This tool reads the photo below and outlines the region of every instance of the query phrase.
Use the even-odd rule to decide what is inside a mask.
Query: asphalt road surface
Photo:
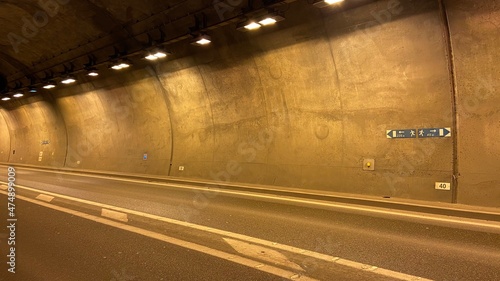
[[[124,181],[106,178],[52,173],[20,168],[16,171],[17,196],[16,202],[16,274],[9,273],[7,239],[10,234],[7,228],[0,229],[0,280],[263,280],[398,280],[395,275],[376,273],[383,270],[434,280],[500,280],[500,231],[471,222],[467,228],[455,221],[438,218],[431,221],[368,208],[351,209],[336,205],[267,196],[253,196],[240,193],[221,192],[137,181]],[[121,221],[120,217],[102,219],[102,209],[120,208],[129,213],[127,221]],[[4,190],[0,197],[0,224],[8,225],[8,199]],[[54,199],[49,203],[35,198],[45,192]],[[7,169],[0,166],[0,181],[7,181]],[[338,263],[318,259],[319,255],[338,258]],[[358,268],[359,263],[378,267],[363,268]],[[301,255],[299,250],[315,253],[308,256]],[[287,251],[284,246],[293,246],[297,251]],[[210,227],[209,232],[201,227]],[[275,243],[267,245],[265,240]]]

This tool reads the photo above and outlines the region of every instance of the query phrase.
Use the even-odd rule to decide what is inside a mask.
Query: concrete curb
[[[28,168],[43,171],[72,173],[76,175],[80,174],[100,176],[105,176],[155,182],[204,187],[211,189],[220,189],[272,195],[307,199],[339,203],[374,207],[433,214],[500,222],[500,208],[494,208],[453,204],[449,203],[430,202],[392,198],[386,198],[349,194],[343,194],[314,190],[308,190],[271,186],[210,181],[206,180],[197,180],[163,176],[155,176],[143,174],[130,174],[114,172],[60,168],[43,167],[31,165],[4,163],[0,163],[0,166],[8,166]]]

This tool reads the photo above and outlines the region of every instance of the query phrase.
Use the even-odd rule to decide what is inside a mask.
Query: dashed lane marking
[[[384,276],[401,280],[407,280],[412,281],[414,280],[427,281],[431,280],[420,277],[402,273],[377,267],[372,265],[368,265],[357,262],[303,249],[270,241],[244,235],[209,227],[172,219],[123,208],[104,204],[91,201],[53,193],[22,186],[16,186],[19,188],[46,194],[57,197],[106,209],[150,219],[203,231],[208,232],[222,236],[236,239],[243,241],[293,253],[302,255],[321,260],[343,265],[354,269],[366,271],[366,268],[371,268],[371,272]]]
[[[128,222],[128,215],[125,213],[115,211],[103,208],[101,212],[101,216],[112,219],[124,222]]]
[[[229,261],[235,263],[284,278],[288,279],[308,281],[317,281],[319,280],[302,275],[298,276],[300,277],[295,279],[296,273],[266,264],[243,257],[233,255],[214,249],[190,242],[185,241],[162,234],[121,223],[119,222],[69,209],[18,195],[17,198],[22,200],[48,208],[69,214],[86,219],[123,230],[141,235],[192,250]],[[0,192],[1,194],[5,194],[5,192]]]
[[[49,203],[55,198],[52,196],[47,195],[43,194],[41,194],[37,196],[36,199]]]

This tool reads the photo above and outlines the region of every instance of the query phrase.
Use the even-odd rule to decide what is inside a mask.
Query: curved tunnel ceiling
[[[26,0],[22,1],[0,1],[0,25],[3,27],[0,32],[0,44],[2,48],[0,55],[0,69],[8,76],[23,74],[67,60],[71,60],[81,55],[114,43],[118,44],[123,40],[138,32],[134,27],[141,19],[145,19],[168,9],[168,7],[185,1],[132,1],[98,0],[75,1],[63,0]],[[154,27],[153,23],[148,28]]]
[[[188,1],[184,0],[162,1],[156,1],[150,0],[140,1],[96,0],[75,1],[63,0],[33,0],[11,1],[0,1],[0,25],[3,27],[0,32],[0,44],[3,48],[0,52],[0,68],[5,75],[15,79],[22,75],[26,75],[33,71],[38,71],[59,63],[75,59],[80,56],[111,45],[119,46],[134,44],[126,41],[139,34],[165,24],[176,18],[211,7],[211,1]],[[183,25],[176,27],[186,33],[189,27]],[[147,43],[147,36],[143,36],[141,43]]]
[[[46,76],[47,71],[61,72],[67,64],[74,63],[76,68],[83,68],[89,54],[95,55],[102,62],[106,62],[116,46],[120,52],[142,50],[150,41],[148,34],[156,41],[160,40],[162,32],[165,43],[189,38],[190,31],[212,29],[222,25],[226,22],[235,22],[244,18],[243,15],[247,15],[270,8],[286,10],[289,4],[297,0],[262,0],[252,1],[174,0],[166,1],[144,0],[140,1],[94,0],[75,1],[65,0],[6,0],[0,2],[0,68],[0,72],[7,77],[9,82],[22,81],[26,85],[29,77],[34,77],[39,80]],[[352,0],[341,8],[346,9],[351,5],[356,6],[375,0]],[[199,19],[200,25],[196,28],[195,17]]]

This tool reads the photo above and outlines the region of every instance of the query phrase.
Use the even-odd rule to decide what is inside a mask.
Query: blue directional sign
[[[386,135],[388,139],[403,138],[414,138],[418,137],[416,135],[417,130],[415,129],[404,129],[402,130],[388,130],[386,131]]]
[[[425,129],[420,129],[418,130],[418,134],[419,138],[438,138],[451,137],[451,128],[429,128]]]
[[[148,155],[146,152],[143,156],[143,160],[147,160],[148,159]]]

